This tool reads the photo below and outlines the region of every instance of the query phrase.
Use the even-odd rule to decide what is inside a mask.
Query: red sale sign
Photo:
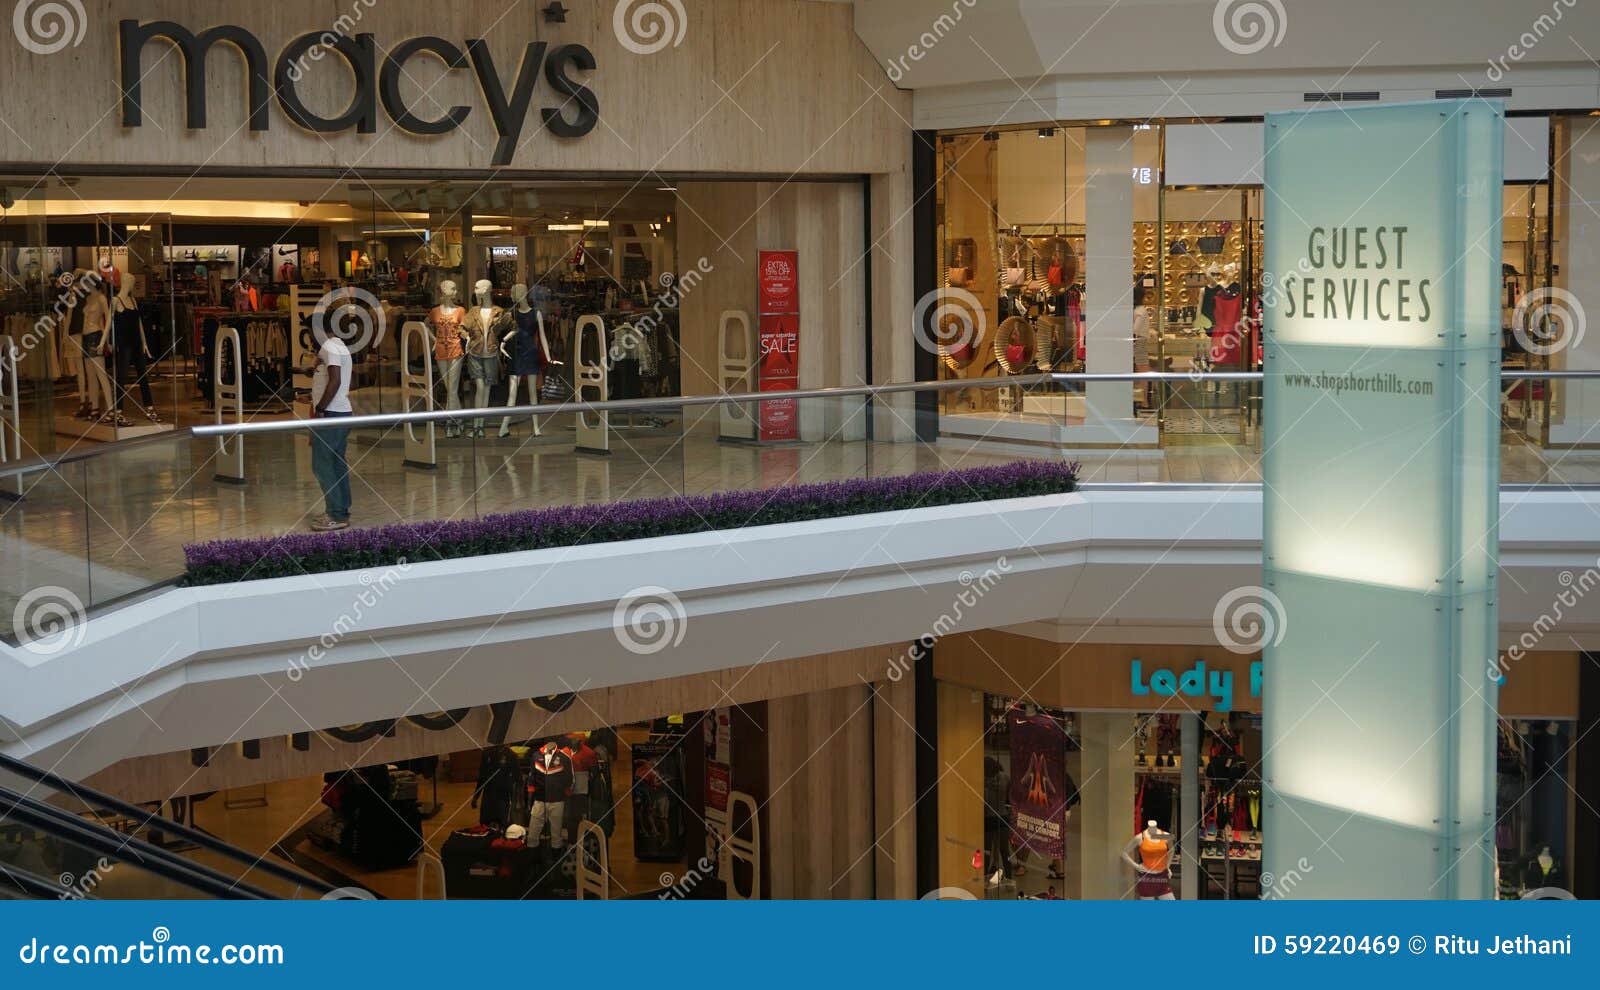
[[[759,314],[795,314],[799,313],[798,296],[798,255],[796,251],[761,251],[759,255],[758,265],[759,277]]]
[[[798,379],[798,345],[799,315],[761,315],[759,324],[760,370],[760,379],[763,383],[785,379]]]
[[[759,389],[763,392],[795,391],[798,387],[798,350],[800,322],[798,296],[798,254],[794,251],[761,251],[758,260],[759,340]],[[759,404],[760,440],[765,441],[790,441],[799,439],[798,420],[798,400],[764,401]]]

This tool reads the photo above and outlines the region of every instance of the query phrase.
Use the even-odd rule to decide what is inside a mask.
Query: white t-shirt
[[[319,353],[320,361],[313,376],[312,391],[313,408],[319,406],[327,384],[329,366],[340,367],[340,378],[338,390],[326,407],[327,412],[352,412],[352,406],[348,396],[352,370],[352,358],[347,346],[338,338],[330,336],[322,345]]]

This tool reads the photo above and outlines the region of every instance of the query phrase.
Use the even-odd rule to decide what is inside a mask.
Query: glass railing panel
[[[195,539],[193,494],[196,486],[191,444],[185,439],[122,446],[112,445],[81,463],[87,495],[85,511],[86,551],[93,605],[102,605],[137,594],[150,586],[171,580],[183,570],[183,548]]]
[[[1557,487],[1600,484],[1600,371],[1595,378],[1564,378],[1503,381],[1499,399],[1501,423],[1501,479],[1504,484],[1547,485]]]
[[[864,396],[798,398],[778,396],[747,404],[706,405],[687,408],[688,422],[685,444],[685,491],[692,495],[854,479],[867,476],[869,405]]]
[[[5,494],[0,497],[0,610],[0,634],[40,651],[51,652],[70,644],[62,636],[69,635],[94,597],[87,556],[93,510],[85,482],[85,461],[72,461],[21,474],[0,475]]]

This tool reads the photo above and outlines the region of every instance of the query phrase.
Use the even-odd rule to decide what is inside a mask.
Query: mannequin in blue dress
[[[509,363],[508,407],[517,405],[519,383],[529,379],[529,402],[537,404],[543,389],[546,366],[562,364],[549,358],[550,350],[544,327],[544,312],[530,303],[528,287],[519,282],[511,288],[514,305],[512,311],[514,326],[501,340],[501,351]],[[503,417],[498,436],[504,438],[510,435],[510,417]],[[534,436],[541,435],[539,419],[536,415],[532,419]],[[507,349],[513,340],[517,341],[513,352]]]

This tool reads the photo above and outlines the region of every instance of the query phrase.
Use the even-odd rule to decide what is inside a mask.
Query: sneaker
[[[328,532],[346,529],[350,526],[348,520],[337,520],[327,516],[323,516],[316,520],[311,525],[311,530],[319,532]]]

